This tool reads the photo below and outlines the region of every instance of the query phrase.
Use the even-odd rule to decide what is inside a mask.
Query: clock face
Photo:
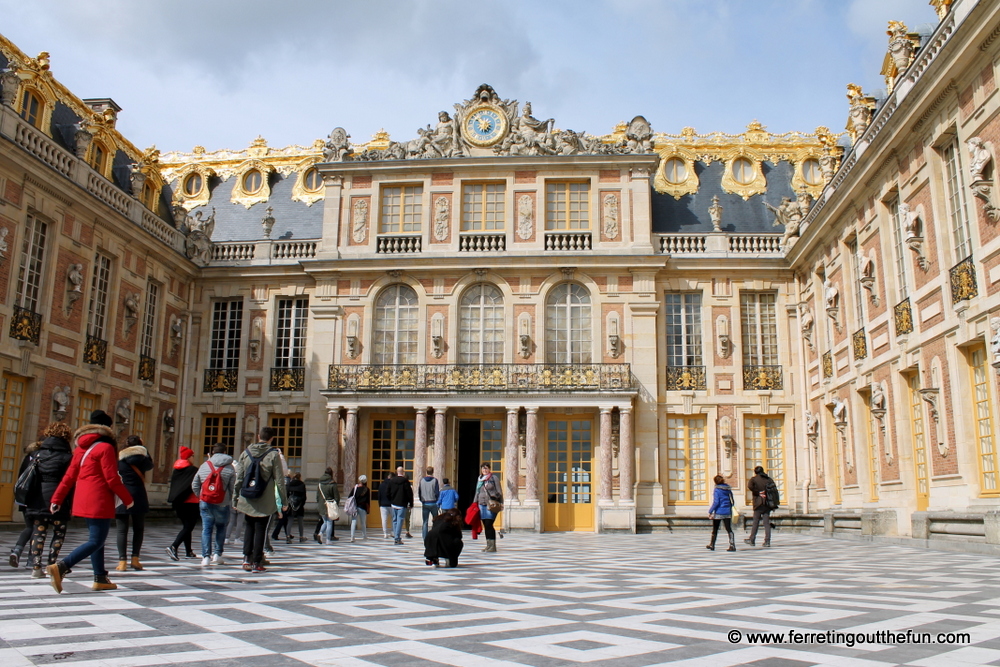
[[[495,144],[506,134],[508,123],[505,114],[492,107],[481,107],[471,111],[466,117],[462,127],[464,138],[475,146],[486,147]]]

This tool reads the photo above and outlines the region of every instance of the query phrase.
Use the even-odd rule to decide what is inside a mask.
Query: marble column
[[[600,454],[599,467],[600,473],[599,500],[611,502],[612,498],[612,467],[611,426],[612,416],[610,407],[600,407]]]
[[[504,462],[503,477],[505,481],[505,502],[517,501],[518,497],[519,477],[519,462],[518,451],[519,447],[518,428],[518,417],[519,407],[507,407],[507,427]]]
[[[631,406],[620,407],[619,460],[620,488],[620,500],[624,502],[634,502],[633,492],[635,476],[635,461],[632,431],[632,410]]]
[[[435,471],[435,476],[440,480],[447,476],[445,472],[446,466],[446,431],[447,427],[446,422],[446,407],[435,407],[434,412],[435,427],[434,434],[434,454],[433,458]]]
[[[538,501],[538,465],[537,458],[538,450],[537,446],[538,428],[538,407],[533,407],[526,408],[527,417],[526,440],[526,501]]]
[[[327,411],[327,454],[326,458],[327,464],[333,472],[333,479],[338,481],[338,475],[340,471],[340,462],[341,458],[340,445],[340,406],[336,407],[329,407]],[[350,482],[350,480],[344,480],[345,484]]]
[[[359,407],[348,407],[345,428],[344,465],[344,476],[345,486],[349,484],[353,485],[358,476],[358,429],[359,425],[358,418]]]
[[[415,481],[420,479],[424,476],[427,458],[427,410],[426,406],[416,406],[415,432],[413,472],[413,480]]]

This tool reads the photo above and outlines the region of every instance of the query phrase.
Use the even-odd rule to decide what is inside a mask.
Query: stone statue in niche
[[[115,422],[119,424],[129,424],[131,416],[131,402],[129,398],[122,398],[117,402],[115,412]]]
[[[171,356],[175,354],[180,343],[183,338],[183,331],[184,319],[175,315],[172,315],[170,325],[170,352]]]
[[[9,234],[9,230],[5,227],[0,228],[0,263],[6,259],[9,248],[7,238]]]
[[[533,234],[533,201],[530,195],[524,194],[519,197],[518,202],[518,222],[517,227],[518,235],[521,240],[529,240]]]
[[[839,300],[839,290],[829,277],[824,283],[824,300],[825,298],[827,308],[837,308]]]
[[[444,241],[448,238],[449,228],[449,219],[450,209],[449,200],[443,196],[439,196],[435,201],[434,236],[435,240],[440,241]]]
[[[617,238],[619,231],[619,208],[617,196],[611,193],[606,193],[603,199],[603,217],[604,237],[610,240]]]
[[[810,349],[815,349],[813,342],[814,318],[811,311],[808,307],[803,310],[800,325],[800,330]]]
[[[909,204],[903,202],[899,204],[898,213],[902,223],[906,240],[920,237],[919,222],[919,218],[912,210]]]
[[[363,244],[367,235],[368,215],[368,201],[365,199],[356,199],[353,205],[352,236],[353,241],[357,244]]]
[[[325,161],[332,162],[337,162],[349,160],[353,152],[349,144],[350,135],[341,127],[337,127],[330,133],[324,146],[323,156]]]
[[[123,303],[124,309],[124,332],[127,337],[137,321],[139,308],[139,295],[135,293],[126,293]]]
[[[832,398],[833,411],[832,409],[834,422],[839,427],[847,424],[847,405],[845,401],[837,395]]]
[[[870,406],[873,412],[878,411],[884,412],[886,409],[886,397],[881,383],[877,382],[872,382],[870,385],[871,396],[870,397]]]
[[[857,255],[860,277],[863,282],[874,278],[874,263],[871,257],[865,254],[862,249],[859,249]]]
[[[74,303],[82,297],[82,292],[84,279],[83,274],[84,264],[76,263],[68,265],[67,270],[66,278],[69,285],[67,291],[66,308],[67,314],[71,311]]]
[[[992,331],[992,335],[990,339],[990,343],[992,356],[992,365],[1000,370],[1000,317],[992,317],[990,321],[990,326]]]
[[[213,244],[211,240],[215,225],[215,209],[213,208],[210,216],[204,219],[202,210],[195,212],[194,216],[188,215],[186,222],[188,234],[185,244],[186,253],[189,259],[203,266],[207,265],[212,260]]]
[[[807,410],[805,413],[805,422],[806,434],[809,439],[812,439],[818,437],[819,431],[819,419],[817,415]]]
[[[967,142],[967,146],[970,158],[969,167],[972,182],[985,180],[984,171],[991,161],[992,157],[988,148],[980,137],[976,136],[970,138]]]
[[[175,429],[174,409],[170,408],[164,413],[163,422],[163,429],[165,433],[174,433]]]
[[[61,421],[66,418],[70,401],[71,389],[69,386],[59,387],[57,386],[52,396],[53,404],[53,415],[56,421]]]

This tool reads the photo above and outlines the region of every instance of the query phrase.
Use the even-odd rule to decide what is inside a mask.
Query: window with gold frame
[[[423,188],[420,184],[419,185],[398,186],[384,187],[381,194],[381,212],[379,232],[384,234],[409,233],[419,233],[422,229],[422,210]]]
[[[270,415],[269,424],[277,433],[271,445],[277,448],[283,453],[288,469],[292,472],[301,472],[304,437],[304,416],[300,414],[292,414],[288,415]]]
[[[667,436],[666,448],[668,472],[668,504],[674,505],[695,504],[704,504],[708,499],[708,465],[706,439],[706,419],[702,417],[675,417],[671,416],[667,418]]]
[[[505,183],[468,183],[463,185],[462,215],[461,226],[461,231],[501,231],[505,229],[505,207],[506,187]]]
[[[110,152],[104,144],[98,141],[94,141],[91,145],[88,162],[94,170],[103,176],[107,177],[109,172],[108,168],[111,156]]]
[[[974,432],[979,464],[981,491],[982,495],[1000,495],[1000,463],[993,422],[994,405],[990,387],[990,375],[987,364],[985,347],[979,346],[969,350],[968,356],[972,386]]]
[[[44,103],[38,94],[30,90],[25,90],[22,97],[22,101],[20,113],[20,117],[33,127],[40,129],[44,107]]]
[[[24,414],[24,401],[28,379],[4,373],[0,377],[0,437],[2,437],[2,449],[0,449],[0,483],[13,483],[16,478],[17,467],[21,456],[21,443]]]
[[[77,429],[90,423],[90,417],[93,411],[97,410],[101,400],[101,396],[81,391],[78,394],[76,402],[76,427]]]
[[[764,416],[747,416],[744,420],[744,444],[746,476],[747,481],[755,475],[753,471],[756,466],[762,466],[767,474],[773,479],[778,488],[782,498],[785,498],[784,479],[784,451],[783,420],[782,416],[766,415]]]
[[[226,445],[226,454],[235,455],[236,435],[236,415],[228,414],[221,415],[203,415],[202,426],[202,456],[206,459],[210,457],[215,444],[220,443]]]
[[[591,229],[590,218],[590,182],[556,181],[548,181],[546,185],[546,213],[545,228],[550,231],[587,230]]]

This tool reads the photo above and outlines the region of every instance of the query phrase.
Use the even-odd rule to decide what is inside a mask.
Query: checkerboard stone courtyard
[[[736,553],[706,551],[707,534],[695,532],[644,535],[512,534],[499,541],[497,554],[481,554],[482,541],[469,541],[459,569],[435,569],[424,566],[418,539],[397,548],[379,536],[352,544],[343,539],[332,545],[279,543],[268,572],[253,576],[241,570],[239,547],[232,547],[226,565],[202,569],[197,559],[168,560],[164,550],[175,529],[153,526],[145,547],[144,572],[111,573],[117,592],[92,593],[88,560],[67,579],[64,595],[56,595],[46,580],[31,580],[27,570],[0,569],[0,667],[59,664],[75,666],[210,665],[214,667],[410,665],[595,665],[619,667],[666,665],[918,665],[1000,664],[1000,571],[995,558],[777,533],[771,549],[740,547]],[[971,632],[973,642],[962,645],[771,645],[731,644],[726,635],[732,628],[745,633],[759,631],[860,631]],[[72,531],[68,548],[78,543],[81,531]]]

